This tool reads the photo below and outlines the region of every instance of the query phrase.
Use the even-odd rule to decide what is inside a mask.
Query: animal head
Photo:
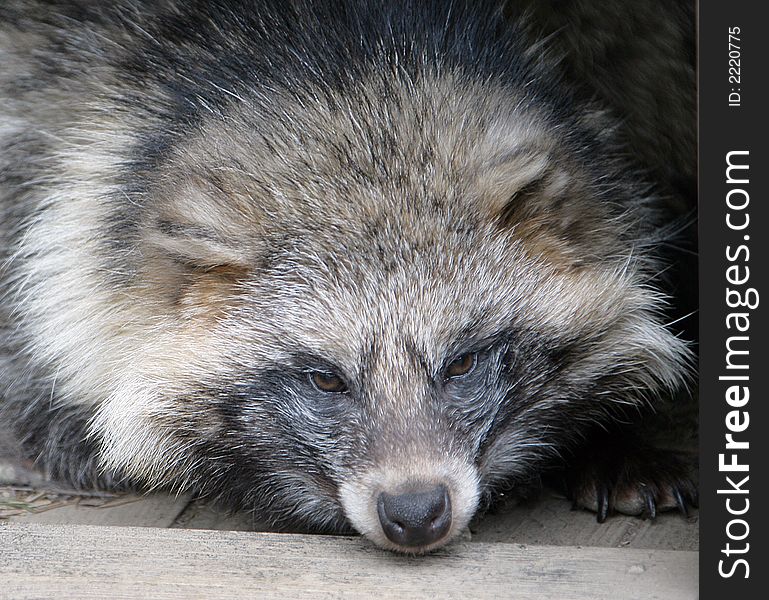
[[[121,362],[111,396],[100,407],[92,429],[101,438],[105,465],[151,484],[174,482],[233,497],[272,516],[322,528],[349,524],[385,548],[422,553],[447,542],[468,523],[482,501],[500,487],[524,481],[578,437],[584,426],[607,420],[622,407],[637,405],[680,383],[687,349],[660,322],[661,298],[650,284],[653,267],[647,242],[653,215],[642,210],[645,199],[603,152],[602,140],[590,118],[550,112],[492,82],[472,82],[455,73],[396,86],[375,78],[341,97],[276,98],[239,107],[210,122],[166,158],[135,201],[139,207],[132,277],[126,284],[126,328],[134,333],[130,362]]]

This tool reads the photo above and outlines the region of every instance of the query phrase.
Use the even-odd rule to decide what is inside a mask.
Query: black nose
[[[394,495],[383,492],[379,495],[377,506],[379,518],[384,532],[389,540],[402,546],[424,546],[435,542],[443,538],[450,528],[452,517],[450,497],[445,486],[440,485],[427,490]]]

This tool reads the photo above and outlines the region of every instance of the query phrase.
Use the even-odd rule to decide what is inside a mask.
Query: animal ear
[[[195,176],[165,186],[148,211],[147,220],[142,231],[144,247],[152,252],[192,268],[207,269],[229,266],[246,269],[253,260],[258,228],[254,227],[260,220],[251,201],[245,202],[234,193],[228,193],[214,182]]]
[[[611,250],[612,232],[606,227],[608,217],[605,206],[594,198],[585,174],[572,165],[565,164],[546,155],[526,155],[519,153],[507,160],[496,164],[481,175],[479,186],[483,207],[491,221],[500,229],[517,238],[531,254],[545,259],[558,268],[568,269],[580,266]]]
[[[155,300],[163,299],[188,318],[199,320],[217,316],[235,303],[242,292],[242,282],[253,272],[259,252],[261,220],[252,200],[239,195],[235,189],[229,192],[213,180],[189,174],[186,179],[167,183],[154,190],[146,209],[140,235],[141,269],[140,278],[143,286],[152,289]]]
[[[542,178],[528,182],[511,193],[507,193],[504,198],[503,203],[498,206],[496,212],[496,218],[498,225],[502,228],[512,228],[524,220],[527,215],[531,216],[536,209],[542,195],[545,184]]]
[[[566,142],[545,134],[536,136],[536,126],[527,127],[519,123],[503,122],[491,130],[480,145],[478,153],[481,167],[477,169],[477,185],[483,208],[491,219],[504,229],[532,230],[535,225],[542,225],[552,233],[570,239],[584,222],[601,223],[604,212],[594,198],[597,187],[589,168],[572,151],[564,150]],[[611,146],[616,135],[614,122],[606,111],[598,107],[592,107],[579,115],[579,125],[585,134],[585,140],[592,140],[594,144]]]
[[[479,177],[478,186],[482,204],[489,217],[502,229],[513,228],[540,215],[544,215],[565,194],[568,183],[566,174],[550,162],[547,157],[531,153],[518,152],[484,169]]]

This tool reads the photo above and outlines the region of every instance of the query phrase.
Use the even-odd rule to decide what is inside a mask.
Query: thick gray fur
[[[0,418],[13,425],[28,455],[53,476],[81,485],[186,488],[318,530],[353,527],[383,546],[399,549],[384,537],[376,517],[376,494],[438,483],[449,488],[455,518],[446,542],[499,490],[525,485],[601,430],[684,389],[692,355],[667,314],[664,249],[674,247],[694,194],[694,118],[691,13],[674,2],[471,2],[342,0],[55,1],[9,0],[0,10]],[[447,367],[469,352],[477,363],[467,375],[450,376]],[[318,372],[344,382],[337,392],[322,391],[311,382]]]

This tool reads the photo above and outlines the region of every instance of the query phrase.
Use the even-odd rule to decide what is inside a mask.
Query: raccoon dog
[[[531,22],[537,11],[491,1],[343,0],[116,0],[6,0],[0,9],[0,100],[1,418],[14,429],[29,456],[51,475],[77,485],[186,489],[315,530],[355,529],[383,548],[422,553],[450,541],[500,491],[526,488],[551,465],[565,463],[574,500],[605,517],[608,510],[645,513],[693,501],[694,491],[675,458],[609,432],[685,386],[691,352],[667,324],[659,249],[672,233],[672,189],[652,164],[634,163],[631,137],[600,101],[601,93],[578,90],[571,57],[558,48],[568,37]],[[675,147],[668,131],[653,142]]]

